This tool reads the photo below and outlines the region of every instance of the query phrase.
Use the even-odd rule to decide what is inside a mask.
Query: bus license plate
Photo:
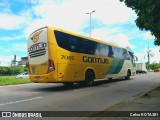
[[[40,76],[36,76],[36,78],[35,76],[36,80],[40,80]]]

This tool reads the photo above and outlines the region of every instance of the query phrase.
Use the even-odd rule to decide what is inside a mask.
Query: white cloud
[[[26,29],[26,26],[29,25],[27,24],[32,22],[33,15],[32,11],[33,12],[32,10],[25,7],[25,3],[27,3],[27,0],[24,4],[24,8],[19,11],[18,13],[14,13],[14,11],[12,11],[14,8],[11,9],[11,7],[13,3],[11,4],[12,3],[5,0],[1,1],[3,2],[0,2],[1,11],[0,12],[0,29],[9,30],[14,30],[18,29],[21,30]],[[21,2],[23,2],[22,0]]]
[[[3,51],[3,53],[10,53],[12,51],[8,48],[3,47],[5,46],[0,46],[0,51]]]
[[[14,55],[5,56],[7,55],[3,56],[5,55],[0,55],[0,66],[10,66],[11,65],[11,61],[14,59]],[[18,55],[16,58],[17,61],[21,60],[21,59]]]
[[[133,46],[129,41],[132,39],[130,38],[126,35],[122,33],[119,32],[118,34],[119,29],[114,28],[112,29],[98,29],[93,31],[92,36],[94,38],[100,39],[100,40],[114,44],[118,45],[118,46],[126,48],[126,47],[130,47],[131,49],[135,48],[134,44]]]
[[[60,4],[55,4],[55,1],[49,0],[45,1],[42,1],[37,4],[32,8],[31,7],[32,13],[34,13],[37,17],[38,15],[38,19],[35,19],[30,23],[25,32],[28,35],[33,31],[41,27],[47,26],[49,25],[58,27],[72,31],[80,33],[80,29],[85,26],[83,26],[87,19],[89,22],[89,15],[85,14],[88,12],[92,12],[90,11],[95,10],[97,11],[92,15],[92,18],[97,19],[104,23],[104,24],[123,23],[129,21],[133,21],[135,15],[133,11],[125,6],[124,3],[123,3],[118,0],[99,0],[101,1],[95,0],[70,0],[64,1]]]
[[[153,40],[154,39],[154,35],[153,37],[150,32],[146,32],[145,34],[144,32],[143,39],[146,40]]]
[[[24,9],[17,14],[13,14],[12,12],[0,12],[0,28],[8,30],[13,29],[18,29],[24,26],[26,27],[24,31],[25,35],[27,36],[33,31],[41,27],[50,25],[59,27],[70,30],[71,31],[77,32],[79,33],[81,28],[83,27],[82,24],[87,20],[89,20],[89,16],[84,13],[86,13],[92,11],[90,10],[95,10],[97,11],[93,14],[93,18],[101,20],[103,23],[107,24],[120,23],[124,22],[131,21],[130,19],[133,19],[134,14],[132,10],[126,7],[123,2],[121,2],[118,0],[103,0],[99,1],[95,0],[71,0],[63,1],[57,2],[59,1],[48,0],[42,1],[32,0],[31,3],[34,4],[30,9]],[[34,17],[37,16],[37,18]]]
[[[18,52],[26,54],[27,50],[27,43],[13,43],[15,44],[11,44],[10,47],[2,46],[0,46],[0,51],[3,51],[3,53],[11,53],[16,54],[16,52]]]
[[[12,50],[15,51],[22,52],[26,53],[27,51],[27,43],[22,43],[24,44],[20,43],[16,43],[12,45],[14,46],[13,47]]]
[[[158,62],[159,64],[160,60],[160,48],[158,47],[156,48],[152,48],[151,50],[153,54],[153,57],[151,57],[151,62],[153,63],[154,62]]]
[[[23,35],[14,35],[10,36],[0,37],[0,41],[5,41],[18,40],[25,38],[25,36]]]
[[[108,41],[119,46],[126,48],[126,47],[130,47],[132,49],[136,47],[130,43],[130,42],[128,41],[132,39],[127,36],[127,35],[120,33],[121,34],[116,34],[112,36],[111,35],[108,39]]]
[[[10,8],[10,4],[8,0],[1,0],[0,3],[1,12],[10,12],[12,11],[8,8]]]
[[[12,14],[2,13],[0,13],[0,29],[11,30],[20,28],[25,22],[25,17]]]
[[[95,3],[92,7],[96,9],[97,9],[97,10],[94,16],[97,18],[103,20],[101,21],[107,24],[122,23],[129,21],[130,21],[134,20],[135,16],[134,12],[130,9],[125,6],[123,2],[121,2],[118,0],[103,0],[99,1],[95,0],[94,3]],[[131,16],[132,14],[132,18]]]
[[[159,63],[160,61],[160,50],[159,52],[160,48],[156,47],[157,48],[150,48],[151,52],[152,55],[153,53],[153,57],[150,57],[150,62],[153,63],[154,62]],[[138,62],[141,63],[141,62],[144,63],[148,61],[147,55],[147,51],[149,50],[145,49],[142,51],[134,54],[138,57]]]
[[[139,60],[135,62],[139,63],[144,63],[148,61],[146,60],[145,59],[145,53],[143,52],[138,52],[136,53],[135,54],[135,55],[138,59]]]

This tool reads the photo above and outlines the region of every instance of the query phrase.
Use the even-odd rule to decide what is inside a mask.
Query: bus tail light
[[[54,62],[53,61],[49,59],[48,62],[48,73],[54,70]]]

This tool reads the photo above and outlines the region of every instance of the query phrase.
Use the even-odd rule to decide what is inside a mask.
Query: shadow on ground
[[[101,87],[105,85],[106,88],[107,86],[108,85],[112,83],[117,82],[127,81],[129,80],[121,79],[115,79],[111,80],[105,79],[107,80],[96,80],[93,85],[93,86],[88,87],[80,84],[78,83],[77,83],[72,86],[66,86],[60,83],[57,83],[57,85],[51,86],[47,86],[43,87],[45,86],[40,86],[39,88],[35,88],[34,92],[35,91],[38,92],[36,91],[43,92],[50,92],[65,91],[78,89],[76,90],[84,88],[82,89],[84,89],[96,87],[99,86],[97,87]],[[53,84],[51,83],[45,83],[48,84]],[[134,78],[129,79],[131,80]]]

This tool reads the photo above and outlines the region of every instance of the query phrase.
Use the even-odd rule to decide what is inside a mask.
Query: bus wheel
[[[65,86],[68,87],[75,85],[74,84],[73,82],[67,82],[62,84]]]
[[[87,70],[86,74],[85,75],[85,85],[88,86],[92,86],[94,82],[95,76],[94,72],[91,70]]]
[[[131,73],[129,69],[127,72],[127,76],[124,78],[127,80],[129,80],[131,75]]]

